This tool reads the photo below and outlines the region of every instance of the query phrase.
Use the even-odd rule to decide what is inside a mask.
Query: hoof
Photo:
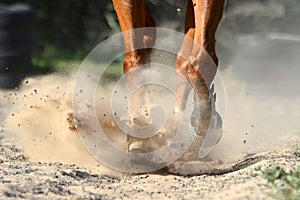
[[[212,121],[213,121],[209,128],[206,136],[205,137],[200,149],[199,154],[199,158],[201,159],[206,157],[213,149],[219,142],[222,136],[223,131],[222,130],[222,124],[223,126],[222,120],[220,115],[216,112],[217,113],[213,116]]]
[[[210,91],[210,96],[206,103],[205,103],[201,105],[200,106],[205,106],[200,109],[205,112],[201,114],[199,110],[199,106],[194,106],[194,110],[191,116],[191,124],[195,131],[197,135],[204,138],[202,143],[200,145],[199,158],[203,158],[207,156],[213,149],[215,146],[220,140],[222,136],[222,128],[223,124],[222,119],[220,115],[216,110],[215,105],[216,100],[216,96],[213,85]],[[195,105],[197,105],[196,102]]]
[[[137,153],[147,153],[152,152],[160,148],[160,143],[154,139],[148,138],[139,138],[129,137],[128,141],[128,149],[127,147],[128,152]]]
[[[164,160],[154,153],[155,154],[147,154],[154,151],[155,151],[158,145],[153,141],[149,139],[139,139],[135,138],[131,137],[133,138],[129,138],[128,148],[128,152],[132,153],[136,153],[129,161],[130,165],[133,165],[135,169],[136,167],[138,174],[139,172],[150,171],[156,171],[165,167],[166,167],[166,164]]]
[[[130,140],[128,144],[128,152],[137,153],[145,153],[147,152],[145,148],[145,144],[143,143],[146,143],[142,140],[138,140],[133,138],[131,139]]]

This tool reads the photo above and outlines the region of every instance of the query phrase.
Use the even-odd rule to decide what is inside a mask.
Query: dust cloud
[[[298,140],[300,115],[299,67],[300,60],[295,59],[292,53],[300,51],[299,46],[286,41],[284,42],[270,39],[262,40],[258,38],[241,38],[238,48],[241,50],[233,57],[230,67],[220,70],[226,95],[225,111],[222,115],[224,126],[222,139],[209,156],[214,160],[220,160],[224,163],[231,161],[242,155],[254,154],[287,145]],[[82,144],[73,126],[72,109],[72,98],[76,72],[68,72],[63,74],[53,74],[45,76],[25,79],[19,89],[10,91],[1,91],[1,103],[2,116],[6,117],[3,125],[8,132],[14,135],[32,162],[58,162],[90,167],[99,167],[101,164],[91,156]],[[110,106],[102,105],[104,110],[99,111],[101,125],[105,125],[108,131],[113,135],[121,138],[121,143],[125,144],[126,138],[113,121],[103,117],[103,113],[111,115]],[[282,50],[289,50],[290,54],[284,55],[275,50],[279,45]],[[267,56],[261,56],[262,52],[268,52]],[[104,95],[109,96],[110,92]]]
[[[55,74],[42,77],[28,78],[24,80],[22,85],[18,90],[9,92],[2,96],[8,105],[11,105],[5,124],[6,129],[13,134],[23,147],[30,160],[37,162],[60,162],[68,164],[77,164],[87,166],[97,165],[97,161],[92,158],[82,145],[76,133],[69,128],[68,119],[72,111],[72,90],[74,84],[74,80],[72,76],[58,75]]]
[[[294,143],[299,140],[300,130],[300,89],[298,86],[300,83],[300,59],[296,55],[300,48],[299,39],[295,40],[296,36],[291,34],[287,37],[285,37],[289,34],[274,33],[269,34],[258,34],[240,35],[236,47],[236,52],[232,59],[230,66],[222,71],[223,82],[226,93],[226,114],[224,122],[224,135],[220,143],[216,148],[213,154],[218,157],[223,158],[233,158],[239,153],[247,154],[277,148]],[[275,34],[279,37],[274,38]]]

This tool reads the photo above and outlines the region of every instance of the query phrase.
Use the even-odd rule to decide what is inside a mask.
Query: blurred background
[[[29,74],[46,74],[59,70],[78,66],[89,52],[99,43],[112,35],[120,31],[117,18],[113,8],[111,0],[50,0],[46,1],[36,0],[0,0],[0,81],[1,86],[6,88],[6,84],[2,80],[11,75],[16,80],[21,76]],[[219,28],[217,37],[218,43],[218,52],[220,59],[221,68],[228,66],[236,49],[238,35],[245,34],[251,34],[288,33],[288,37],[300,34],[300,27],[299,23],[300,15],[300,0],[228,0],[226,6],[222,22]],[[153,13],[157,26],[166,27],[183,32],[186,1],[180,0],[148,0],[147,2]],[[117,69],[115,73],[121,73],[121,69]]]

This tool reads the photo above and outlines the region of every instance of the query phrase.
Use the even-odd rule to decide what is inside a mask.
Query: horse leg
[[[113,0],[113,5],[118,17],[123,36],[125,50],[125,54],[123,62],[123,69],[124,73],[128,72],[132,69],[138,67],[142,64],[142,60],[141,53],[138,48],[144,46],[143,41],[143,36],[142,29],[139,33],[133,30],[137,28],[141,28],[145,27],[145,10],[140,8],[145,7],[145,0]]]
[[[186,8],[185,29],[185,37],[181,49],[177,55],[176,60],[176,96],[177,96],[175,108],[175,113],[180,112],[180,111],[185,109],[187,98],[192,88],[189,82],[187,71],[189,63],[189,56],[191,55],[193,47],[193,40],[195,32],[195,28],[194,15],[192,1],[188,1],[187,10]]]
[[[156,28],[155,30],[156,25],[154,20],[152,16],[151,10],[147,7],[149,6],[145,6],[145,28],[144,32],[143,41],[145,48],[142,52],[143,63],[150,63],[152,49],[155,44],[156,38]]]
[[[144,67],[148,68],[151,60],[151,52],[156,40],[156,35],[155,22],[152,16],[151,12],[147,6],[145,6],[144,11],[145,15],[144,13],[145,18],[144,25],[145,27],[142,32],[143,34],[143,49],[139,49],[138,51],[141,58],[141,62]],[[146,95],[144,95],[142,90],[138,91],[136,95],[132,95],[131,98],[132,102],[134,102],[130,110],[132,117],[132,121],[136,124],[142,126],[147,126],[149,122],[149,118],[147,121],[148,116],[147,118],[143,113],[147,110],[148,110],[146,106],[146,100],[142,97]],[[133,80],[139,74],[133,74]]]
[[[149,64],[151,61],[151,55],[152,49],[155,44],[156,38],[156,28],[155,30],[156,25],[151,13],[150,9],[145,5],[145,28],[143,32],[144,34],[143,38],[144,48],[139,50],[140,55],[142,59],[142,64]],[[143,91],[141,91],[141,94],[133,95],[131,98],[132,104],[130,111],[131,117],[131,121],[135,124],[141,126],[147,126],[150,121],[148,116],[144,114],[146,110],[148,110],[146,101],[143,97]],[[127,137],[129,143],[128,146],[128,152],[149,152],[153,150],[158,148],[159,142],[159,136],[155,136],[150,138],[144,139],[137,138],[130,136]]]
[[[210,124],[211,114],[212,109],[211,105],[210,88],[212,82],[217,71],[218,59],[216,55],[215,48],[215,34],[223,13],[224,0],[191,0],[193,4],[194,12],[195,18],[194,16],[195,25],[194,42],[193,49],[191,53],[190,62],[188,66],[188,77],[192,86],[194,90],[196,103],[195,103],[198,108],[200,115],[197,123],[195,129],[198,134],[205,136]]]
[[[138,83],[138,77],[139,70],[133,70],[138,69],[144,64],[149,63],[150,59],[151,49],[154,45],[156,36],[155,28],[147,29],[144,27],[155,27],[155,24],[150,12],[146,5],[145,0],[113,0],[114,7],[117,14],[123,35],[124,45],[126,53],[125,52],[123,63],[123,70],[125,74],[125,82],[126,86],[132,94],[134,94],[136,87]],[[139,107],[144,106],[143,101],[141,95],[136,95],[132,95],[131,100],[131,104],[130,108],[129,113],[131,117],[131,122],[138,125],[143,126],[146,120],[141,116],[141,112]],[[145,147],[145,140],[129,136],[128,135],[128,151],[141,150]]]
[[[147,29],[142,28],[149,27],[155,27],[155,23],[153,19],[150,11],[146,5],[145,0],[113,0],[113,4],[118,17],[121,29],[123,33],[123,38],[124,42],[125,52],[123,63],[123,70],[125,74],[133,69],[137,68],[144,64],[149,62],[151,52],[151,48],[154,46],[156,35],[155,28]],[[135,82],[136,78],[132,77],[134,74],[133,72],[131,77],[130,72],[125,78],[125,82],[130,91],[134,90]]]

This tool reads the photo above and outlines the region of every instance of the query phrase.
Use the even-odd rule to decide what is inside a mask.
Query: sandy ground
[[[253,172],[253,167],[258,166],[279,165],[288,168],[295,168],[300,159],[293,156],[294,147],[284,148],[264,154],[256,160],[256,164],[250,166],[246,165],[239,170],[229,173],[222,173],[219,175],[197,175],[185,177],[185,176],[172,175],[168,173],[162,174],[148,174],[136,176],[124,176],[120,178],[113,178],[102,173],[96,168],[87,168],[76,165],[67,165],[56,162],[30,162],[24,157],[24,153],[7,140],[1,139],[1,156],[3,162],[0,167],[1,187],[0,199],[5,199],[9,198],[48,199],[139,199],[197,199],[201,198],[206,199],[269,199],[268,192],[268,188],[263,185],[267,182]],[[2,145],[3,141],[6,145]]]
[[[240,50],[232,62],[233,66],[221,71],[226,98],[226,104],[217,105],[222,112],[224,123],[224,133],[221,140],[205,161],[176,162],[164,171],[139,175],[133,175],[117,172],[105,167],[91,156],[83,146],[76,133],[69,124],[70,113],[72,113],[72,95],[74,84],[74,74],[62,75],[52,75],[26,79],[23,84],[18,90],[6,91],[1,91],[0,140],[0,199],[13,198],[44,199],[149,199],[260,199],[269,199],[269,189],[266,185],[266,181],[253,171],[256,166],[281,166],[287,169],[294,169],[299,166],[300,160],[294,153],[299,144],[300,94],[299,87],[293,87],[299,84],[299,68],[295,66],[300,62],[297,57],[278,57],[275,52],[267,54],[264,58],[258,56],[267,49],[253,45],[247,46],[245,42],[250,42],[251,38],[246,37],[241,43]],[[291,73],[287,73],[279,66],[287,63]],[[116,130],[110,121],[101,120],[103,124],[109,124],[112,132]],[[276,49],[273,44],[264,45],[262,40],[259,44],[267,48]],[[295,52],[299,46],[289,46],[289,51],[294,48]],[[280,47],[284,50],[285,46],[279,43]],[[279,77],[281,81],[273,81]],[[256,52],[251,54],[246,51]]]
[[[229,162],[221,164],[214,164],[202,162],[178,164],[177,169],[190,173],[200,173],[200,175],[195,175],[185,176],[172,174],[172,172],[165,172],[132,176],[130,175],[118,175],[110,171],[105,171],[101,165],[84,167],[82,163],[74,164],[61,164],[65,162],[51,162],[49,158],[45,157],[43,162],[32,161],[24,151],[24,149],[17,147],[15,140],[8,132],[4,131],[1,133],[0,174],[0,198],[5,199],[9,198],[48,199],[145,199],[217,199],[269,199],[268,189],[265,185],[266,181],[254,172],[254,167],[259,166],[273,166],[278,165],[288,169],[294,169],[299,165],[300,159],[294,155],[296,147],[295,143],[299,142],[299,137],[292,136],[285,138],[285,145],[278,145],[276,150],[265,151],[243,158],[237,158],[237,162]],[[67,161],[67,154],[63,156]]]

